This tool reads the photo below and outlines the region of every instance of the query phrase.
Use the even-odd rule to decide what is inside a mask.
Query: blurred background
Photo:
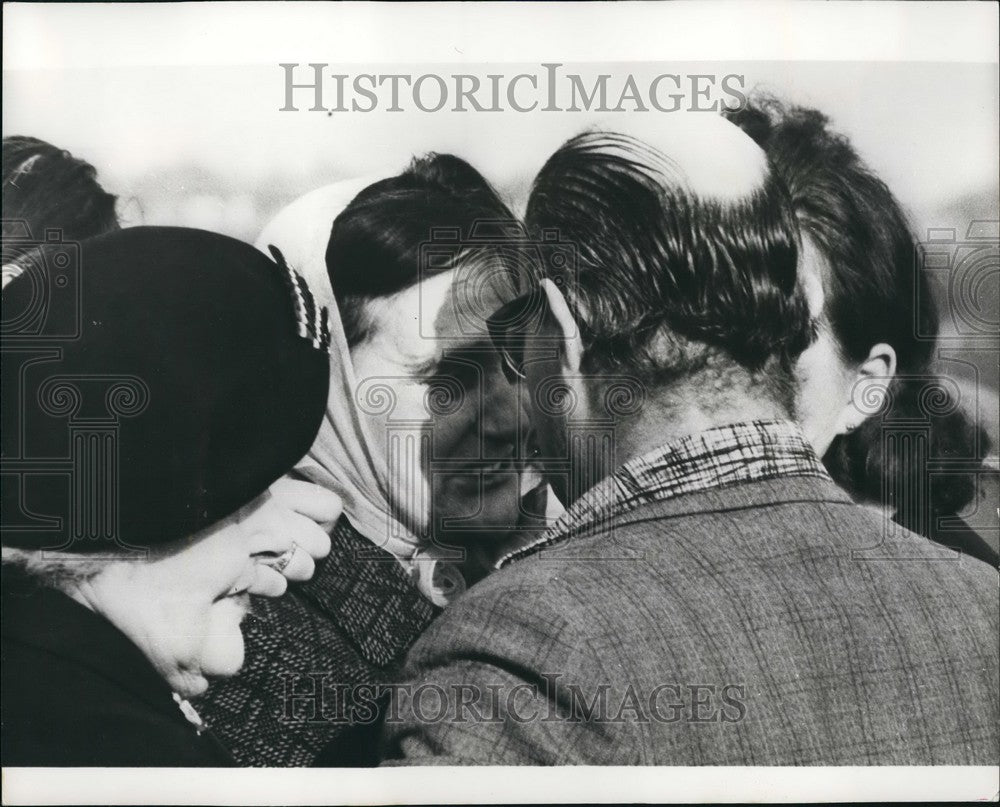
[[[521,206],[535,171],[562,140],[584,128],[593,117],[587,113],[421,111],[310,113],[304,91],[297,112],[279,112],[284,102],[284,73],[277,64],[4,70],[3,135],[34,135],[93,163],[105,188],[118,195],[124,225],[157,224],[192,226],[220,232],[251,242],[279,209],[300,195],[337,180],[366,174],[397,172],[413,155],[432,150],[463,155],[492,179],[515,207]],[[961,383],[964,397],[999,443],[997,391],[1000,386],[1000,294],[996,247],[1000,214],[998,78],[996,64],[888,62],[753,62],[564,63],[560,73],[578,73],[589,86],[599,74],[632,74],[641,86],[660,73],[741,74],[748,94],[757,90],[824,111],[903,202],[920,240],[934,239],[937,251],[952,256],[935,270],[935,291],[943,313],[940,370]],[[331,64],[325,73],[489,74],[544,73],[538,64]],[[995,499],[972,519],[996,546],[997,518]]]

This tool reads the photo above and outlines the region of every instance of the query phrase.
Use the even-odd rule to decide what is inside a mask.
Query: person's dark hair
[[[756,372],[777,357],[787,372],[790,360],[806,347],[812,334],[807,304],[797,280],[798,229],[784,189],[770,174],[747,198],[729,202],[698,198],[675,179],[668,158],[640,141],[627,136],[594,131],[572,138],[553,154],[536,177],[527,206],[526,224],[533,237],[551,229],[576,248],[576,264],[563,269],[566,297],[579,323],[585,352],[583,364],[587,372],[626,372],[650,384],[663,384],[701,370],[720,359]]]
[[[918,258],[918,248],[904,212],[887,186],[865,165],[847,138],[831,130],[828,118],[816,109],[785,106],[776,99],[764,97],[725,113],[764,149],[773,168],[787,185],[803,234],[816,244],[828,269],[824,282],[827,316],[844,360],[855,364],[865,360],[872,346],[883,341],[895,348],[898,374],[888,387],[889,409],[866,419],[859,428],[834,440],[823,460],[834,479],[858,498],[880,502],[886,490],[916,489],[927,470],[882,449],[883,424],[913,419],[930,423],[929,452],[933,458],[983,459],[989,452],[989,437],[955,402],[939,398],[928,408],[926,390],[934,385],[938,396],[951,396],[946,387],[935,384],[932,366],[938,322],[929,279]],[[976,496],[976,481],[973,475],[953,474],[930,486],[930,509],[934,515],[955,514]],[[905,523],[912,515],[898,513]]]
[[[501,222],[515,223],[515,217],[486,179],[466,161],[452,155],[431,153],[412,162],[401,174],[372,184],[359,193],[334,220],[326,254],[326,263],[343,323],[348,346],[352,348],[369,337],[371,324],[366,317],[366,302],[394,294],[454,265],[421,264],[421,245],[431,240],[433,230],[450,229],[457,232],[457,243],[468,243],[477,225],[493,226]]]
[[[98,182],[96,169],[89,162],[73,157],[69,152],[36,138],[21,136],[3,137],[2,154],[3,188],[2,192],[4,251],[3,260],[9,263],[33,247],[25,236],[44,241],[46,229],[60,229],[66,240],[77,240],[110,232],[119,228],[116,210],[116,197],[104,190]]]

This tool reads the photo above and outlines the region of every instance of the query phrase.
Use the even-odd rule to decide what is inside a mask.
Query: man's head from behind
[[[591,130],[570,140],[552,155],[536,177],[525,216],[532,233],[553,232],[576,249],[576,263],[557,270],[546,265],[544,286],[549,312],[544,328],[563,340],[558,358],[540,359],[544,351],[529,349],[526,370],[538,432],[551,438],[543,453],[594,467],[588,478],[576,481],[585,488],[612,470],[591,458],[574,457],[566,427],[576,418],[591,423],[613,421],[618,434],[641,419],[646,430],[659,419],[667,428],[684,413],[697,415],[689,422],[707,427],[737,411],[789,414],[793,404],[792,359],[808,345],[811,329],[808,304],[796,274],[798,236],[795,219],[783,186],[771,173],[762,151],[734,126],[718,117],[702,115],[691,121],[660,123],[651,137]],[[641,387],[643,413],[631,406],[624,421],[607,410],[608,388],[626,380]],[[550,405],[553,376],[561,376],[577,407],[560,422]],[[746,410],[747,400],[766,403],[763,408]],[[619,452],[614,464],[628,459]]]

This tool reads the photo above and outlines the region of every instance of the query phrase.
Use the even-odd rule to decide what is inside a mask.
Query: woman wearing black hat
[[[330,390],[327,413],[314,444],[295,472],[341,495],[345,512],[332,534],[332,550],[309,583],[293,586],[287,597],[261,605],[244,625],[249,654],[240,675],[215,684],[198,704],[242,764],[257,766],[370,765],[377,763],[379,719],[374,702],[392,686],[411,644],[465,587],[464,574],[481,576],[480,563],[528,521],[521,504],[524,453],[518,428],[519,400],[489,345],[484,319],[505,301],[501,296],[515,273],[510,227],[506,238],[484,238],[477,225],[515,225],[513,215],[478,170],[455,156],[433,154],[417,159],[396,177],[350,179],[305,195],[280,213],[257,241],[263,250],[276,244],[331,313]],[[448,262],[424,263],[422,245],[437,228],[449,228],[468,241],[444,246],[455,250]]]
[[[75,271],[66,246],[54,246],[3,291],[3,467],[2,764],[41,766],[229,765],[233,761],[186,700],[205,691],[209,679],[234,675],[243,664],[244,647],[240,627],[252,594],[279,596],[290,579],[306,579],[329,547],[327,530],[340,514],[338,497],[315,487],[268,490],[309,449],[324,413],[328,385],[328,338],[324,315],[294,275],[243,243],[210,233],[172,228],[133,228],[82,243],[84,266]],[[44,362],[37,359],[39,343],[47,345]]]

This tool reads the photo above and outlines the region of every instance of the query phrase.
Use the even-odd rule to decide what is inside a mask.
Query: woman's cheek
[[[471,518],[464,526],[487,525],[514,528],[519,518],[520,483],[518,474],[512,471],[490,476],[489,481],[493,483],[480,486],[481,482],[475,475],[458,475],[442,478],[435,491],[438,520],[449,518]]]
[[[484,522],[500,526],[508,526],[512,531],[517,525],[519,520],[520,488],[520,476],[517,472],[503,473],[503,481],[499,483],[493,489],[487,489],[483,506]]]
[[[201,651],[200,666],[203,674],[210,677],[226,677],[234,675],[241,669],[244,660],[245,646],[240,625],[247,609],[241,599],[227,598],[212,605]]]

